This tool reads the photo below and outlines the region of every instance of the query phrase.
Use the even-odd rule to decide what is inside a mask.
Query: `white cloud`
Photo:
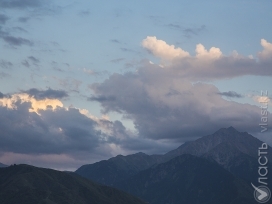
[[[259,52],[259,58],[263,60],[268,60],[270,59],[271,61],[272,57],[272,44],[267,41],[268,40],[262,39],[261,40],[261,44],[264,50],[261,52]]]
[[[213,47],[207,49],[201,44],[197,44],[195,49],[196,55],[192,56],[181,48],[177,48],[173,45],[168,45],[164,40],[159,40],[154,36],[149,36],[142,41],[142,46],[149,51],[156,57],[160,58],[161,60],[160,64],[154,64],[155,67],[168,69],[172,74],[177,75],[182,78],[188,79],[192,81],[207,81],[226,78],[231,78],[246,75],[251,75],[272,76],[272,44],[263,39],[261,40],[261,44],[263,47],[263,51],[258,53],[258,58],[254,59],[252,55],[244,56],[234,50],[231,55],[224,55],[219,48]]]
[[[142,46],[149,51],[155,56],[160,58],[163,60],[172,60],[175,58],[179,58],[188,57],[189,55],[189,53],[185,51],[180,48],[175,48],[175,46],[173,45],[168,45],[165,41],[161,40],[159,40],[154,36],[148,36],[147,38],[142,41]]]
[[[203,59],[203,58],[210,59],[216,59],[220,57],[221,55],[222,57],[222,53],[219,48],[214,47],[210,48],[210,49],[208,52],[202,44],[198,44],[196,47],[196,57]]]

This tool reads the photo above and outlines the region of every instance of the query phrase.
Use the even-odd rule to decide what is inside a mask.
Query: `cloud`
[[[11,62],[4,60],[0,60],[0,67],[6,69],[11,69],[13,65]]]
[[[109,41],[113,43],[121,44],[121,42],[120,41],[116,39],[113,39]]]
[[[23,65],[28,68],[30,67],[30,65],[28,61],[26,60],[25,60],[21,62],[22,64]]]
[[[201,27],[191,27],[183,28],[185,27],[178,24],[171,23],[169,24],[165,25],[169,28],[181,31],[185,37],[190,38],[193,36],[199,35],[199,33],[203,32],[206,28],[206,26],[204,25],[199,26]]]
[[[99,96],[92,96],[87,99],[90,101],[94,101],[103,102],[101,101],[105,102],[108,101],[112,101],[116,99],[114,96],[105,96],[101,95]]]
[[[4,72],[0,72],[0,79],[7,78],[5,77],[10,77],[10,75]]]
[[[36,58],[32,56],[29,56],[28,59],[29,59],[34,63],[39,63],[40,62],[39,59]]]
[[[12,8],[20,9],[31,8],[31,7],[33,8],[38,7],[42,5],[42,1],[38,0],[0,0],[0,8],[7,8],[14,9]]]
[[[26,45],[31,46],[34,44],[33,42],[27,39],[19,37],[9,36],[4,36],[2,37],[4,41],[8,43],[9,45],[16,46]]]
[[[25,23],[31,18],[27,17],[21,17],[17,19],[19,20],[18,21],[22,23]]]
[[[56,111],[57,107],[63,107],[63,106],[62,102],[57,99],[44,98],[40,99],[36,99],[34,96],[26,94],[14,94],[10,97],[5,97],[1,99],[0,100],[0,106],[5,107],[9,109],[17,109],[18,107],[18,103],[23,104],[21,103],[31,104],[31,106],[29,106],[29,112],[35,112],[36,114],[40,114],[39,111],[42,110],[46,110],[49,108]]]
[[[176,48],[172,45],[168,45],[165,41],[159,40],[155,37],[148,36],[147,38],[143,40],[142,45],[147,50],[156,57],[158,57],[161,61],[158,66],[166,69],[173,74],[176,74],[183,78],[186,78],[194,81],[205,80],[213,80],[226,78],[230,78],[247,75],[272,76],[272,44],[263,39],[261,40],[261,44],[264,50],[258,53],[258,58],[255,59],[251,56],[244,56],[239,54],[235,51],[230,55],[227,56],[223,54],[219,48],[213,47],[208,50],[201,44],[197,44],[195,49],[196,55],[194,56],[185,51],[180,48]]]
[[[30,89],[26,91],[23,91],[23,93],[26,93],[31,96],[38,100],[49,99],[60,99],[65,98],[69,96],[67,92],[62,90],[56,90],[49,88],[46,90],[41,90],[34,88]]]
[[[77,15],[82,16],[88,16],[92,13],[88,10],[83,10],[77,13],[79,14]]]
[[[196,57],[199,58],[207,59],[214,58],[218,58],[223,55],[222,54],[222,53],[219,48],[214,47],[210,48],[210,49],[208,52],[202,44],[197,44],[196,48],[195,52],[196,50]]]
[[[232,98],[242,98],[243,96],[242,95],[237,93],[233,91],[229,91],[227,92],[223,92],[217,93],[220,95]]]
[[[183,28],[179,25],[177,24],[173,24],[171,23],[167,25],[169,27],[175,29],[181,29]]]
[[[260,111],[258,107],[249,105],[245,105],[234,102],[230,102],[225,100],[218,95],[218,90],[215,86],[206,84],[196,84],[192,85],[190,82],[183,80],[170,78],[166,73],[153,73],[150,69],[148,74],[147,72],[131,75],[116,75],[112,76],[106,81],[100,84],[96,84],[93,88],[94,92],[100,95],[105,95],[103,99],[111,96],[115,96],[115,100],[101,100],[99,101],[103,108],[105,113],[112,112],[122,113],[124,117],[132,120],[141,137],[153,139],[180,139],[180,142],[187,140],[191,137],[198,137],[212,132],[221,127],[230,126],[234,126],[241,130],[256,131],[254,124],[258,124],[260,117]]]
[[[185,51],[180,48],[175,48],[175,46],[173,45],[168,45],[165,41],[159,40],[154,36],[148,36],[147,38],[142,41],[142,46],[153,54],[154,56],[159,57],[166,60],[172,60],[175,58],[179,58],[188,57],[189,55],[189,53]]]
[[[5,24],[8,19],[9,21],[9,17],[3,14],[0,14],[0,24]]]
[[[0,94],[0,99],[5,97],[5,96],[1,91]]]
[[[202,27],[196,28],[187,28],[183,30],[184,36],[188,38],[190,38],[194,35],[198,35],[198,34],[206,29],[206,26],[204,25],[200,26]]]
[[[259,58],[262,60],[270,60],[271,62],[272,58],[272,44],[267,41],[268,40],[262,39],[261,40],[261,44],[264,50],[263,51],[258,53]]]
[[[117,58],[110,61],[110,62],[114,63],[118,63],[124,60],[124,58]]]
[[[28,33],[26,32],[29,32],[21,27],[15,26],[17,27],[12,27],[12,30],[17,31]]]
[[[232,97],[242,97],[242,95],[231,91],[221,93],[215,85],[203,83],[204,81],[225,78],[235,77],[243,75],[272,75],[272,63],[268,64],[263,63],[262,59],[257,60],[247,57],[242,56],[235,52],[229,56],[223,55],[219,48],[214,47],[208,50],[201,44],[197,45],[196,50],[196,55],[192,56],[188,54],[180,48],[176,48],[155,37],[148,37],[142,42],[143,47],[147,49],[155,56],[168,61],[162,66],[152,63],[147,60],[138,65],[138,69],[124,74],[113,74],[103,82],[99,83],[95,83],[89,86],[95,94],[89,100],[95,100],[99,102],[103,108],[103,113],[115,112],[132,121],[139,137],[157,141],[163,140],[184,142],[215,131],[222,127],[233,126],[242,131],[248,131],[252,133],[259,131],[258,126],[261,116],[260,108],[256,106],[247,104],[242,104],[232,101],[225,100],[223,96]],[[271,119],[269,124],[272,125]],[[269,112],[269,119],[271,115]]]
[[[106,115],[99,118],[91,115],[88,110],[71,107],[64,107],[63,103],[58,99],[37,99],[32,95],[25,93],[16,93],[9,96],[0,92],[0,161],[4,161],[8,164],[15,163],[26,163],[34,165],[40,165],[53,168],[60,168],[61,163],[63,169],[72,168],[74,169],[84,164],[115,156],[120,153],[125,154],[135,152],[136,149],[144,149],[148,151],[154,151],[156,145],[150,141],[143,145],[144,141],[136,138],[134,133],[126,129],[120,121],[110,121]],[[167,148],[167,144],[156,144],[160,146]]]

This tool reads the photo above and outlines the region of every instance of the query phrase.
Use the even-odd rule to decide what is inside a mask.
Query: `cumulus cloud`
[[[196,57],[200,58],[209,59],[215,59],[219,58],[222,54],[222,53],[219,48],[212,47],[208,52],[202,44],[198,44],[196,47]]]
[[[14,94],[10,97],[5,97],[0,99],[0,106],[5,107],[9,109],[17,110],[18,108],[18,103],[22,104],[25,103],[31,104],[30,109],[29,107],[29,112],[34,112],[39,115],[39,111],[43,110],[47,110],[49,108],[56,111],[57,107],[63,107],[63,106],[62,102],[57,99],[53,99],[45,98],[40,100],[36,100],[33,96],[26,94]]]
[[[232,101],[225,100],[222,96],[235,97],[241,97],[241,95],[235,92],[225,92],[221,93],[215,85],[197,82],[194,81],[203,75],[205,79],[213,79],[220,76],[220,78],[238,75],[234,72],[240,69],[244,59],[239,56],[224,57],[218,49],[214,48],[209,50],[201,49],[197,52],[207,55],[203,61],[200,56],[181,58],[172,60],[173,64],[167,65],[163,68],[158,65],[149,63],[149,59],[144,63],[134,72],[128,72],[124,74],[113,74],[103,82],[92,84],[90,87],[94,93],[91,99],[103,99],[98,101],[102,105],[104,113],[115,112],[122,114],[124,117],[133,121],[135,128],[138,132],[140,137],[156,140],[167,139],[177,140],[181,142],[189,140],[213,132],[222,127],[233,126],[242,131],[258,132],[259,130],[256,124],[259,124],[261,116],[260,108],[256,106],[247,104],[242,104]],[[260,73],[259,64],[251,59],[247,59],[250,66],[238,74],[240,75]],[[271,74],[272,70],[265,70]],[[110,98],[114,98],[114,100],[106,100]],[[256,69],[256,72],[251,71]]]
[[[207,49],[201,44],[197,44],[195,49],[196,55],[194,56],[185,51],[181,48],[175,48],[174,45],[168,45],[165,41],[159,40],[155,37],[148,36],[142,43],[142,46],[155,56],[161,59],[161,63],[159,67],[167,69],[174,74],[176,74],[183,78],[197,81],[202,80],[214,80],[226,78],[231,78],[246,75],[272,76],[272,44],[263,39],[261,40],[261,44],[263,47],[263,51],[259,52],[256,59],[251,56],[244,56],[239,54],[235,51],[229,56],[224,55],[219,48],[214,47]]]
[[[100,103],[104,109],[104,113],[113,112],[123,113],[124,117],[132,120],[140,136],[155,139],[153,140],[166,139],[176,139],[181,142],[196,137],[205,135],[210,133],[221,127],[233,126],[245,131],[259,131],[256,125],[260,119],[260,111],[259,107],[246,104],[241,104],[224,100],[221,95],[218,94],[219,90],[214,85],[201,83],[193,84],[187,80],[172,76],[164,69],[155,69],[144,67],[136,73],[120,74],[113,74],[110,78],[99,84],[93,84],[91,87],[96,94],[106,96],[115,96],[115,100],[109,101],[100,100]]]
[[[267,41],[268,40],[262,39],[261,40],[261,44],[264,50],[260,52],[259,53],[259,58],[262,60],[270,60],[271,62],[272,58],[272,44]]]
[[[185,51],[180,48],[175,48],[175,46],[173,45],[168,45],[165,41],[161,40],[159,40],[154,36],[148,36],[147,38],[142,41],[142,46],[153,54],[154,56],[159,57],[165,60],[172,60],[175,58],[181,58],[189,56],[189,53]]]

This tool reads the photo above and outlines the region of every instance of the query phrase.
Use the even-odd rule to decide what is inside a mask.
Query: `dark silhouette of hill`
[[[203,157],[211,161],[215,161],[216,162],[230,172],[239,177],[246,180],[248,183],[253,182],[257,182],[259,176],[258,171],[259,164],[258,161],[258,150],[262,145],[264,143],[246,132],[240,132],[232,127],[228,128],[222,128],[213,134],[206,136],[200,138],[195,141],[189,142],[182,145],[176,149],[169,152],[164,155],[162,160],[165,162],[177,156],[185,154],[189,154],[194,155],[199,157]],[[269,146],[267,156],[271,162],[272,160],[272,152]],[[270,169],[272,167],[270,163],[267,165]],[[271,180],[268,184],[272,186]]]
[[[119,188],[135,195],[154,204],[177,203],[205,203],[209,204],[214,203],[252,203],[253,195],[253,190],[249,183],[258,183],[258,170],[259,166],[258,161],[258,149],[264,143],[246,132],[240,132],[232,127],[228,128],[222,128],[214,133],[200,138],[194,141],[184,143],[178,148],[163,155],[148,155],[141,153],[125,156],[119,155],[113,158],[92,164],[82,166],[75,172],[78,174],[101,183]],[[272,152],[269,146],[268,151],[268,159],[272,161]],[[270,179],[268,182],[269,187],[272,187]],[[269,162],[268,169],[272,168]],[[235,200],[230,199],[235,198]]]
[[[84,165],[79,168],[76,172],[78,174],[89,179],[106,185],[113,186],[121,180],[125,180],[126,179],[142,170],[146,169],[159,162],[157,158],[140,152],[138,153],[126,156],[119,155],[108,160],[104,160],[93,164]]]
[[[163,163],[142,171],[117,185],[117,187],[126,191],[147,201],[151,204],[165,204],[169,203],[174,204],[188,203],[193,204],[255,204],[256,202],[253,197],[253,191],[250,185],[249,185],[226,170],[214,162],[211,162],[203,158],[185,154],[177,157],[167,162]]]
[[[246,180],[248,182],[257,182],[258,176],[258,148],[264,143],[246,132],[240,132],[232,127],[228,128],[222,128],[214,133],[200,138],[194,141],[184,143],[178,148],[163,155],[149,155],[141,153],[125,156],[119,155],[108,160],[104,160],[93,164],[84,165],[77,170],[76,173],[84,177],[106,185],[113,186],[123,180],[125,180],[141,171],[149,168],[155,165],[166,162],[178,156],[185,154],[189,154],[205,158],[211,161],[214,161],[236,176]],[[269,146],[268,153],[269,160],[272,161],[272,152]],[[272,168],[272,167],[269,163],[269,168]]]
[[[27,165],[13,165],[6,168],[0,168],[0,204],[39,204],[37,203],[45,204],[143,204],[144,202],[137,198],[121,191],[116,189],[98,184],[81,177],[73,173],[74,174],[49,169],[39,168]]]
[[[2,163],[0,163],[0,168],[8,167],[9,166]]]

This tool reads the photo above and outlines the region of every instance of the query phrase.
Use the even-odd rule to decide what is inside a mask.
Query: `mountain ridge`
[[[98,184],[88,180],[75,174],[71,174],[50,169],[34,167],[29,165],[22,164],[20,165],[13,165],[6,168],[0,168],[0,204],[12,204],[16,203],[25,204],[34,204],[38,203],[51,204],[63,203],[68,204],[90,204],[88,203],[97,204],[125,204],[129,203],[136,204],[144,204],[144,202],[137,198],[121,191],[116,189]]]

